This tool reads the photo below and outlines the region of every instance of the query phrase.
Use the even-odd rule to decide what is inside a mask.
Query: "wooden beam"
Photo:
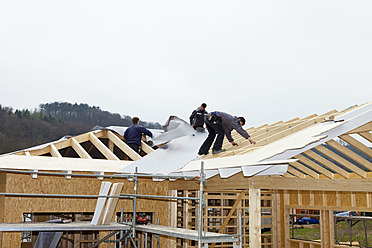
[[[300,162],[310,167],[316,171],[317,171],[329,178],[333,178],[333,173],[323,167],[319,165],[313,161],[312,161],[306,157],[300,154],[298,155],[297,155],[293,158],[299,159]]]
[[[367,132],[372,130],[372,121],[370,122],[365,124],[361,126],[346,133],[347,134],[352,134],[356,133]]]
[[[147,154],[148,154],[154,151],[154,149],[152,148],[144,142],[142,140],[141,143],[141,149]]]
[[[261,247],[261,189],[249,188],[249,246],[252,247]]]
[[[141,158],[141,156],[131,148],[123,141],[117,136],[115,134],[108,130],[107,133],[107,138],[112,141],[115,145],[127,155],[134,161],[135,161]]]
[[[298,162],[294,162],[290,163],[290,165],[301,171],[314,178],[319,178],[319,174],[318,174],[312,170],[308,168],[302,164]]]
[[[104,213],[103,224],[106,225],[110,224],[111,221],[114,214],[115,209],[117,205],[119,198],[110,198],[107,200],[106,207]],[[110,196],[120,196],[120,194],[122,190],[124,184],[122,183],[114,183],[110,193]]]
[[[91,223],[91,225],[100,225],[102,222],[104,214],[103,210],[106,202],[106,198],[98,198],[97,201],[95,210]],[[109,190],[111,186],[111,182],[103,182],[102,181],[100,190],[99,195],[106,196],[108,195]]]
[[[221,178],[220,175],[217,175],[208,179],[206,188],[207,190],[211,190],[240,189],[246,189],[249,187],[249,183],[250,177],[244,177],[243,173],[238,173],[228,178]],[[200,186],[198,181],[194,180],[180,180],[182,179],[171,182],[168,183],[168,189],[171,190],[199,190]]]
[[[79,143],[82,143],[90,140],[90,133],[87,133],[80,135],[72,137]]]
[[[334,140],[331,140],[325,143],[329,145],[329,146],[335,149],[344,155],[363,166],[369,170],[372,171],[372,163],[360,156],[356,153],[347,148]]]
[[[54,144],[51,144],[50,147],[50,152],[52,156],[53,157],[57,157],[61,158],[62,156],[59,152],[57,148],[56,148]]]
[[[365,171],[348,161],[330,150],[324,146],[322,145],[320,145],[314,148],[314,149],[322,153],[328,157],[336,161],[336,162],[341,164],[345,167],[362,177],[366,177],[366,171]]]
[[[219,233],[223,233],[223,232],[228,224],[230,220],[236,209],[241,202],[241,201],[245,194],[245,190],[242,190],[238,196],[234,204],[230,210],[228,214],[225,219],[225,220],[222,225],[218,232]],[[212,243],[211,248],[214,248],[215,244],[216,243]]]
[[[369,130],[368,132],[363,132],[359,133],[359,135],[367,140],[372,143],[372,134]]]
[[[301,190],[324,191],[337,191],[348,192],[352,189],[353,192],[371,192],[372,186],[372,180],[360,178],[361,179],[331,179],[333,180],[325,179],[317,179],[317,180],[306,178],[287,178],[281,177],[259,176],[254,177],[250,178],[250,187],[260,189],[271,189],[294,190]]]
[[[361,151],[371,157],[372,157],[372,149],[366,146],[354,138],[349,135],[342,135],[338,137],[355,148]]]
[[[327,168],[333,171],[346,178],[350,177],[349,176],[349,173],[343,169],[338,166],[337,166],[331,162],[320,155],[311,150],[308,150],[302,153],[309,157],[310,157],[315,160],[322,165]]]
[[[81,158],[88,159],[92,159],[91,157],[85,149],[77,142],[75,138],[71,138],[71,143],[72,147]]]
[[[305,174],[304,174],[291,166],[291,163],[289,167],[288,165],[287,172],[300,178],[304,178],[306,177]]]
[[[94,133],[91,132],[90,135],[90,140],[95,147],[109,160],[121,160],[113,153],[97,138]]]

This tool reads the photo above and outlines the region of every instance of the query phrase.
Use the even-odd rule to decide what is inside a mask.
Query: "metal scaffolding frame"
[[[123,222],[121,214],[121,221],[115,224],[94,226],[73,224],[69,226],[69,224],[58,225],[47,223],[32,224],[30,223],[21,225],[20,223],[15,224],[0,224],[0,231],[40,231],[51,230],[55,231],[68,230],[109,230],[113,231],[90,247],[94,248],[114,235],[120,232],[120,238],[117,242],[121,243],[129,238],[134,246],[136,247],[134,240],[136,230],[144,232],[147,238],[147,233],[152,233],[158,238],[157,247],[159,247],[159,235],[198,241],[198,247],[202,248],[204,243],[206,248],[209,243],[232,242],[234,248],[242,247],[242,225],[241,216],[239,216],[239,229],[237,234],[230,235],[214,233],[203,231],[203,208],[206,206],[203,191],[207,180],[204,171],[204,162],[201,160],[201,167],[199,176],[177,176],[155,175],[138,174],[138,169],[136,166],[134,174],[97,175],[49,172],[29,171],[2,169],[0,171],[11,173],[34,174],[62,176],[68,177],[75,176],[81,177],[114,178],[125,178],[133,180],[134,186],[134,194],[120,194],[120,196],[96,195],[77,195],[55,194],[40,194],[18,193],[0,193],[0,195],[7,196],[40,197],[75,198],[133,198],[133,214],[131,223]],[[135,221],[137,209],[137,198],[168,199],[194,200],[199,201],[198,216],[198,230],[193,230],[150,224],[146,225],[136,225]],[[140,195],[137,194],[137,188],[138,178],[142,177],[164,179],[179,179],[179,178],[199,180],[199,197],[183,197],[172,196]]]

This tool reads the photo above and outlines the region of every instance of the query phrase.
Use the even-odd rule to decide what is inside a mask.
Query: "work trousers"
[[[140,145],[135,143],[128,143],[130,144],[126,144],[130,147],[139,154],[140,154]]]
[[[221,121],[216,116],[210,121],[206,116],[205,121],[205,122],[208,132],[208,136],[200,148],[198,154],[202,155],[203,154],[207,154],[215,139],[215,141],[213,147],[214,150],[220,150],[222,147],[224,136],[224,130]],[[217,134],[217,139],[216,137]]]

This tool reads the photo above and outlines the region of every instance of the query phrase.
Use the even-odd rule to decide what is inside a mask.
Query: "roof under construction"
[[[197,175],[203,160],[208,179],[218,174],[224,179],[242,171],[245,176],[262,175],[283,175],[287,177],[312,178],[334,178],[365,177],[372,171],[372,162],[340,144],[340,140],[372,157],[368,143],[372,142],[371,134],[372,102],[353,107],[340,111],[333,110],[320,115],[315,114],[302,118],[296,118],[286,121],[280,121],[269,125],[267,124],[257,127],[251,127],[246,130],[257,143],[253,145],[234,131],[232,136],[239,145],[232,147],[225,138],[223,146],[228,151],[214,155],[196,156],[197,150],[207,134],[194,134],[186,127],[183,121],[176,118],[178,134],[159,133],[161,142],[167,143],[167,149],[154,149],[142,140],[142,155],[137,154],[124,142],[122,134],[125,128],[121,127],[108,127],[53,142],[13,153],[9,156],[0,156],[0,168],[35,170],[72,171],[84,171],[102,174],[107,173],[132,173],[137,166],[140,173],[175,175]],[[335,150],[340,152],[349,157],[350,161],[339,155]],[[341,161],[344,166],[338,166]]]

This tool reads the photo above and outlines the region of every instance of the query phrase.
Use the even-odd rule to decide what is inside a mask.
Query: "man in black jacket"
[[[194,110],[190,116],[190,125],[196,130],[203,130],[204,128],[204,120],[205,116],[209,113],[206,110],[207,105],[205,104],[207,103],[202,103],[201,106]]]
[[[212,154],[216,154],[227,150],[222,148],[224,136],[226,136],[227,140],[234,146],[238,145],[234,140],[231,135],[231,130],[236,130],[240,135],[249,140],[252,145],[256,143],[250,136],[242,127],[245,123],[244,117],[237,117],[220,111],[216,111],[208,114],[205,120],[206,126],[209,133],[207,138],[202,145],[199,150],[198,155],[206,155],[213,143]],[[214,140],[217,134],[217,137],[215,143]]]

